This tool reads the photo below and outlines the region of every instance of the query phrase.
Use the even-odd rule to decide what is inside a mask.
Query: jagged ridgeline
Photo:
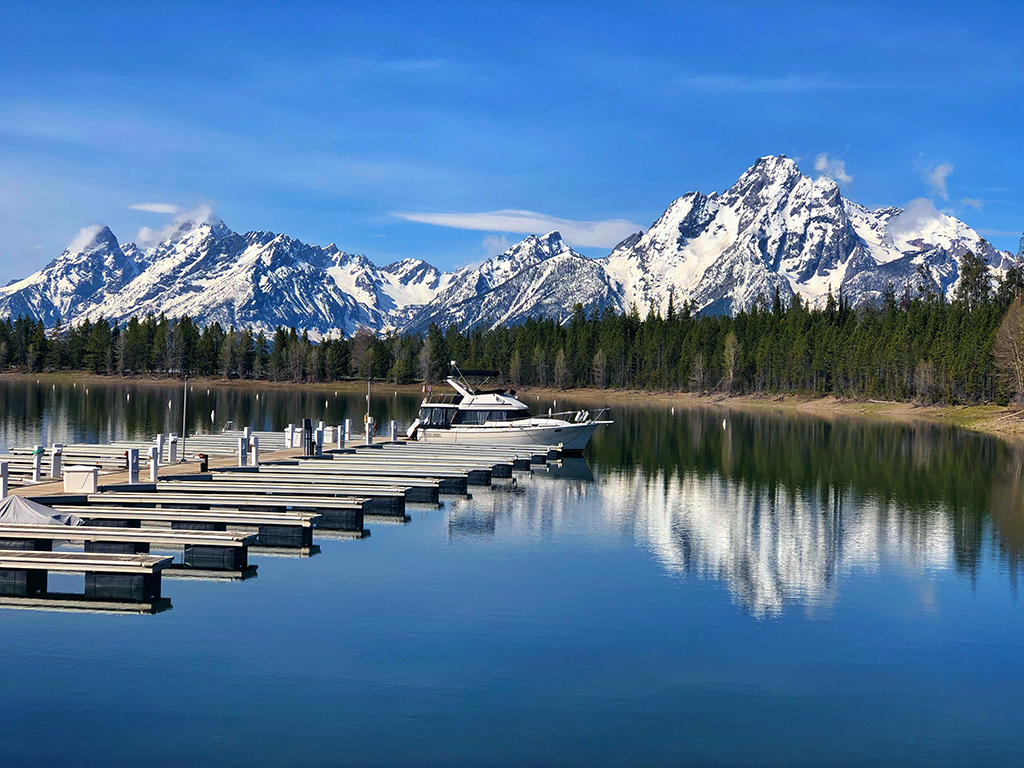
[[[49,326],[102,318],[123,324],[132,316],[189,317],[201,326],[217,323],[271,334],[278,325],[306,330],[312,338],[353,334],[356,330],[425,332],[432,322],[462,330],[519,324],[530,318],[546,317],[565,322],[578,302],[588,314],[608,308],[624,314],[635,305],[643,316],[653,306],[664,315],[669,303],[705,314],[734,314],[778,295],[787,306],[798,293],[809,307],[824,307],[829,295],[842,295],[853,305],[883,302],[887,291],[923,290],[952,299],[968,252],[985,260],[993,283],[1018,261],[1011,253],[996,250],[966,224],[927,205],[870,210],[844,198],[833,179],[806,177],[791,159],[782,156],[761,158],[724,194],[692,192],[674,201],[650,229],[627,238],[602,259],[577,254],[556,232],[530,237],[480,265],[446,273],[420,260],[408,259],[379,267],[365,257],[263,231],[238,234],[210,214],[179,222],[161,242],[145,248],[119,241],[107,227],[90,227],[42,271],[0,289],[0,317],[28,316]]]

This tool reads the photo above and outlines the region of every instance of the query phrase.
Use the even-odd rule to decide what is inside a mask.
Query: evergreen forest
[[[201,327],[189,318],[134,317],[122,325],[102,320],[49,327],[26,316],[0,321],[0,370],[84,370],[99,374],[197,376],[308,382],[371,378],[399,383],[444,381],[453,359],[463,368],[497,369],[505,384],[565,389],[583,387],[735,393],[791,393],[943,403],[1007,402],[1024,396],[1024,272],[1013,268],[993,287],[983,260],[967,258],[953,299],[908,287],[899,293],[890,286],[878,306],[853,306],[841,295],[829,296],[824,307],[811,309],[797,296],[786,307],[778,295],[734,316],[700,315],[686,305],[649,308],[644,316],[637,310],[587,314],[579,304],[566,323],[533,318],[518,326],[464,331],[432,325],[425,334],[376,334],[360,329],[350,338],[310,339],[305,332],[278,327],[272,334],[214,323]]]

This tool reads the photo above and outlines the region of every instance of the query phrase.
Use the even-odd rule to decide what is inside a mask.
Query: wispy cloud
[[[148,227],[141,227],[136,236],[136,243],[141,246],[146,247],[158,244],[172,236],[186,224],[197,224],[219,220],[214,213],[212,205],[208,204],[203,204],[194,209],[179,213],[168,225],[160,229],[152,229]]]
[[[960,200],[961,204],[979,210],[983,208],[985,201],[981,199],[965,197]]]
[[[482,246],[487,259],[504,252],[510,248],[513,243],[504,235],[488,235],[483,238]]]
[[[394,216],[409,221],[468,230],[528,234],[541,234],[557,229],[569,244],[583,246],[612,247],[625,237],[641,229],[639,225],[626,220],[618,219],[595,221],[579,221],[562,219],[535,212],[520,210],[501,210],[492,212],[470,213],[440,213],[394,212]]]
[[[127,206],[129,209],[160,214],[175,214],[180,211],[180,207],[174,204],[150,202],[152,203],[140,203],[130,204]]]
[[[945,200],[949,199],[947,187],[947,178],[953,171],[953,164],[949,162],[944,162],[933,168],[924,170],[924,180],[932,191],[940,196]]]
[[[833,179],[842,184],[850,184],[853,180],[853,176],[847,173],[845,167],[845,161],[829,157],[824,151],[816,157],[814,166],[816,171],[822,175]]]
[[[91,225],[81,229],[67,247],[68,252],[76,253],[82,251],[94,241],[96,237],[104,228],[100,225]]]
[[[987,237],[1011,237],[1019,235],[1021,233],[1015,230],[1003,230],[981,229],[977,229],[976,232],[981,235]]]
[[[898,246],[902,249],[906,249],[908,240],[918,237],[926,230],[937,222],[941,222],[943,218],[949,212],[938,210],[931,199],[922,197],[910,201],[902,212],[890,220],[888,227]]]
[[[873,87],[866,84],[842,81],[822,75],[788,75],[771,77],[729,74],[713,74],[709,75],[681,76],[674,79],[671,84],[675,89],[695,92],[728,94],[737,93],[778,93],[852,89]]]

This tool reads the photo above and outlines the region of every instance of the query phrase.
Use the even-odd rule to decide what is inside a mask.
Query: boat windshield
[[[456,413],[456,408],[430,407],[421,407],[419,417],[420,422],[423,427],[447,428],[451,425],[453,417]]]
[[[457,414],[452,424],[482,424],[486,422],[502,422],[530,418],[529,409],[518,409],[484,410],[480,409],[460,410]]]

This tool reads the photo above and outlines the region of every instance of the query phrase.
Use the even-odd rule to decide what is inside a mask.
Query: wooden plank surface
[[[169,566],[174,558],[145,554],[128,555],[124,554],[109,554],[74,552],[48,552],[17,550],[0,550],[0,569],[20,570],[24,569],[70,572],[151,573],[158,572]]]
[[[183,545],[216,546],[245,546],[255,543],[257,537],[253,534],[243,534],[214,531],[193,531],[164,528],[113,528],[94,526],[51,526],[2,524],[0,528],[0,539],[43,539],[57,541],[103,541],[138,542]]]

